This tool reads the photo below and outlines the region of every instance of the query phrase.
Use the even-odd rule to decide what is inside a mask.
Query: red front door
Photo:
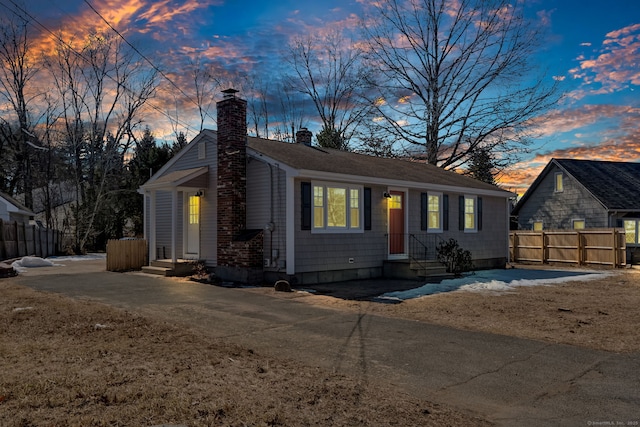
[[[390,191],[391,198],[388,199],[389,213],[389,255],[399,255],[405,253],[405,234],[404,193],[397,191]]]

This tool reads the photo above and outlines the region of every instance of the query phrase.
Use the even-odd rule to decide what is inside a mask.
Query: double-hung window
[[[318,232],[362,232],[362,203],[363,187],[343,184],[324,183],[313,183],[313,231]]]
[[[639,234],[640,230],[640,219],[627,219],[622,223],[624,224],[625,236],[626,243],[630,245],[640,245],[640,238]]]
[[[433,232],[442,231],[442,194],[436,193],[427,193],[427,230]]]
[[[464,231],[477,231],[476,214],[477,213],[476,206],[477,197],[470,196],[464,196]]]

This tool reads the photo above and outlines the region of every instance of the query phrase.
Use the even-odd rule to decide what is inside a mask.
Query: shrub
[[[470,251],[462,249],[454,238],[452,238],[447,241],[441,241],[437,247],[437,260],[445,266],[447,272],[452,273],[456,276],[460,276],[464,272],[472,270],[474,266],[472,262]]]

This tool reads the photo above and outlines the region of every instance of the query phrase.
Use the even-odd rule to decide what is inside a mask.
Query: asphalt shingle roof
[[[580,183],[609,210],[640,210],[640,163],[565,159],[554,159],[557,164]]]
[[[303,144],[286,143],[252,137],[248,137],[248,147],[284,164],[296,169],[317,171],[366,177],[424,183],[447,186],[472,188],[482,190],[507,192],[496,186],[431,165],[423,163],[397,159],[382,158],[345,151],[307,146]]]

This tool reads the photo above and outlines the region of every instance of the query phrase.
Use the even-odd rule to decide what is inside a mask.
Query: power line
[[[129,46],[155,70],[175,88],[187,99],[199,108],[199,104],[195,101],[187,94],[172,80],[158,67],[132,44],[115,28],[111,24],[107,19],[103,17],[101,13],[96,10],[92,4],[87,0],[83,0],[93,11],[97,15]],[[215,118],[211,117],[207,111],[204,113],[210,118],[215,121]]]
[[[15,10],[10,7],[1,0],[0,0],[0,4],[19,18],[27,17],[45,31],[51,35],[55,40],[63,45],[76,56],[83,60],[88,62],[88,59],[80,52],[76,51],[74,47],[57,35],[51,30],[13,0],[8,0],[17,10],[23,14],[22,16]],[[156,106],[149,100],[143,104],[149,106],[172,121],[186,128],[188,132],[192,130],[192,128],[189,124],[182,122],[177,117],[175,118],[171,116],[160,107]],[[151,63],[152,67],[168,80],[177,88],[175,84],[145,57],[127,41],[123,38],[127,44],[131,47],[148,62]],[[105,76],[117,84],[120,84],[123,88],[131,93],[135,92],[129,88],[124,84],[120,83],[108,73],[105,72]],[[194,103],[183,91],[178,88],[183,95],[187,96],[188,100]],[[109,25],[112,29],[114,28]]]

